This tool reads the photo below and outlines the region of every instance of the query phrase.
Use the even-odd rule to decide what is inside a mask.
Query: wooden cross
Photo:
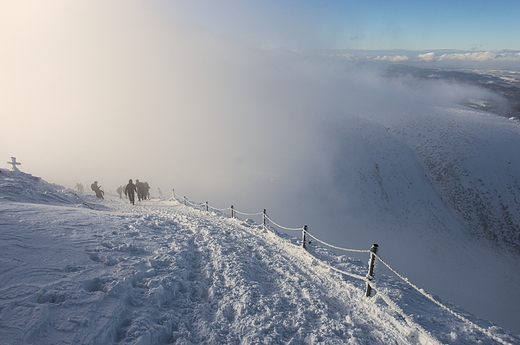
[[[7,162],[7,164],[12,164],[12,169],[15,171],[19,171],[19,168],[18,170],[17,165],[21,165],[21,163],[17,162],[16,163],[16,159],[15,157],[11,157],[12,162]]]

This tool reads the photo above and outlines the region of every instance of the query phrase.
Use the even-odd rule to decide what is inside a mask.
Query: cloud
[[[393,55],[389,55],[379,56],[379,55],[373,59],[376,61],[380,61],[397,62],[402,62],[410,60],[410,59],[408,56],[404,55],[397,55],[391,56]]]
[[[438,58],[434,52],[429,52],[431,53],[427,53],[418,55],[418,58],[424,61],[429,62],[433,62],[438,60]]]
[[[418,59],[428,62],[432,62],[446,60],[473,61],[491,61],[499,59],[505,61],[520,62],[520,53],[499,52],[486,51],[482,52],[477,52],[455,53],[438,55],[434,52],[427,53],[418,55]]]

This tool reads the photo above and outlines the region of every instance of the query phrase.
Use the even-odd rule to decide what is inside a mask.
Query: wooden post
[[[182,197],[184,198],[184,205],[187,206],[187,200],[186,196]]]
[[[303,249],[306,249],[306,241],[307,241],[306,237],[307,233],[307,225],[304,225],[302,233],[302,245]]]
[[[205,204],[206,212],[210,211],[209,210],[209,206],[207,200]]]
[[[231,205],[231,218],[234,218],[234,207],[235,206]]]
[[[266,228],[267,221],[266,216],[266,209],[264,209],[263,212],[263,226],[265,230]]]
[[[375,257],[376,252],[377,254],[378,244],[373,244],[370,250],[369,269],[367,276],[366,291],[366,297],[370,297],[372,292],[372,288],[370,284],[370,283],[373,279],[374,275]]]

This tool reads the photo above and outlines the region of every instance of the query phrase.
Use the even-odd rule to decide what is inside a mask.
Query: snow
[[[518,122],[486,113],[455,106],[450,108],[412,109],[400,113],[392,112],[372,114],[363,113],[357,118],[342,119],[328,128],[326,145],[331,153],[331,169],[324,174],[328,179],[311,181],[300,203],[294,209],[303,208],[307,213],[298,214],[309,225],[311,232],[323,237],[327,242],[355,248],[367,248],[372,243],[379,243],[382,254],[392,266],[423,288],[459,305],[472,313],[493,321],[519,334],[520,330],[520,299],[516,293],[502,293],[520,285],[518,241],[520,218],[519,160],[520,130]],[[305,202],[313,205],[305,209]]]
[[[0,170],[0,342],[7,345],[16,344],[494,344],[498,342],[454,316],[399,279],[376,272],[376,291],[373,297],[365,297],[365,282],[337,272],[329,267],[362,276],[366,275],[368,258],[361,260],[332,252],[314,242],[304,251],[298,238],[286,235],[273,228],[266,229],[249,219],[234,219],[219,211],[206,212],[182,204],[173,199],[154,199],[129,205],[126,200],[107,195],[106,200],[98,200],[92,195],[83,195],[22,172]],[[435,296],[437,300],[509,344],[520,344],[520,337]]]

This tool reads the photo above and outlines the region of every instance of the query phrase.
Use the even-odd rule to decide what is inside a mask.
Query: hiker
[[[135,205],[135,193],[137,190],[137,188],[135,184],[133,184],[132,179],[129,179],[129,181],[124,190],[125,195],[128,196],[129,200],[130,200],[130,204]],[[137,179],[136,182],[138,181]]]
[[[101,190],[101,186],[98,186],[98,181],[94,181],[94,183],[92,183],[91,188],[95,193],[97,198],[102,199],[104,199],[104,191]]]
[[[121,186],[119,186],[116,191],[119,195],[121,200],[122,197],[123,189],[123,187]]]
[[[76,183],[76,188],[77,188],[79,193],[83,194],[84,190],[84,188],[82,184],[80,183]]]
[[[140,201],[142,201],[144,198],[145,190],[144,183],[139,181],[140,180],[136,179],[136,184],[135,184],[137,189],[138,199]]]
[[[150,188],[151,188],[148,183],[149,182],[144,182],[144,195],[145,199],[150,199]]]

